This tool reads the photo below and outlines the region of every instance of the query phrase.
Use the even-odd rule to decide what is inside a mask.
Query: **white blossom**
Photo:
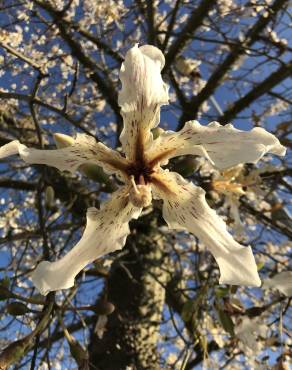
[[[270,278],[265,280],[263,284],[263,288],[266,289],[271,288],[279,290],[279,291],[285,295],[285,296],[290,297],[292,296],[292,271],[283,271]]]
[[[253,357],[257,355],[261,351],[263,347],[263,343],[257,338],[259,337],[266,338],[268,329],[267,325],[262,323],[261,318],[256,317],[256,318],[251,319],[248,317],[244,317],[240,319],[240,321],[235,327],[235,335],[239,338],[241,343],[240,347],[244,347],[243,348],[247,355]]]
[[[62,258],[54,262],[43,261],[37,267],[32,276],[33,282],[43,295],[51,291],[73,287],[75,276],[88,264],[109,253],[122,248],[130,231],[128,224],[131,219],[139,217],[143,208],[151,203],[152,198],[163,200],[163,216],[170,229],[187,230],[199,238],[213,255],[218,263],[221,275],[219,282],[225,284],[257,286],[261,285],[255,261],[251,248],[238,244],[228,232],[225,223],[208,205],[205,199],[205,190],[185,180],[178,174],[162,168],[173,157],[190,154],[204,156],[215,166],[222,169],[244,163],[255,163],[268,152],[279,155],[285,155],[285,149],[279,142],[277,138],[263,129],[257,127],[248,132],[238,130],[230,124],[222,126],[215,121],[204,127],[195,121],[187,122],[179,132],[165,131],[154,141],[151,130],[158,126],[160,119],[160,107],[168,103],[168,88],[162,79],[161,72],[164,65],[164,57],[160,50],[150,44],[140,47],[136,45],[127,52],[120,74],[122,85],[118,100],[124,124],[120,139],[125,157],[90,137],[79,133],[70,146],[55,150],[39,150],[28,148],[17,140],[3,146],[0,150],[0,159],[18,153],[25,162],[32,164],[44,164],[56,167],[60,170],[74,172],[84,163],[92,163],[103,167],[106,172],[114,174],[124,183],[100,209],[89,208],[87,212],[87,224],[82,237],[75,247]]]

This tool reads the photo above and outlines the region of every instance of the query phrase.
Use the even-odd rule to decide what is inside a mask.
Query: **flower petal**
[[[160,106],[164,104],[168,104],[168,88],[161,78],[161,70],[164,65],[164,57],[161,51],[155,47],[150,45],[146,45],[139,48],[137,44],[127,52],[124,63],[122,64],[120,72],[120,79],[122,83],[122,88],[119,94],[118,102],[121,108],[121,112],[124,122],[124,127],[120,139],[125,154],[128,159],[133,160],[139,159],[139,156],[143,155],[143,147],[151,140],[152,136],[150,130],[158,125],[160,118]]]
[[[264,289],[272,288],[277,289],[286,296],[288,297],[292,297],[292,271],[283,271],[268,279],[264,281],[263,286]]]
[[[234,330],[235,330],[235,334],[245,346],[249,348],[255,356],[261,349],[261,344],[257,337],[266,338],[268,330],[268,326],[263,323],[263,317],[258,317],[250,319],[249,317],[240,317],[241,322],[236,324]]]
[[[134,207],[129,201],[128,193],[129,191],[128,187],[123,187],[112,195],[111,199],[103,204],[101,209],[89,208],[87,212],[87,224],[82,237],[78,243],[62,258],[55,262],[42,261],[37,267],[32,276],[32,280],[34,284],[41,293],[45,295],[52,291],[63,289],[67,289],[73,286],[75,276],[87,265],[95,260],[124,246],[126,238],[130,231],[128,224],[131,219],[139,217],[141,209]]]
[[[152,175],[152,187],[153,195],[159,199],[163,199],[163,216],[169,227],[174,229],[187,230],[191,232],[200,239],[211,252],[217,261],[221,274],[219,282],[228,284],[254,286],[260,286],[261,282],[259,278],[255,261],[251,248],[243,246],[236,242],[228,232],[224,221],[208,205],[205,199],[205,191],[191,183],[186,182],[178,173],[165,171],[161,171],[161,173]]]
[[[95,163],[103,167],[108,173],[115,173],[119,172],[123,176],[123,171],[126,167],[128,163],[119,153],[107,147],[101,143],[97,143],[94,138],[84,134],[77,134],[73,144],[65,148],[54,150],[40,150],[27,147],[16,140],[0,147],[0,159],[18,153],[25,162],[32,164],[44,164],[55,167],[62,171],[69,171],[73,174],[79,166],[85,163]]]
[[[232,229],[233,229],[234,233],[237,237],[238,238],[242,238],[244,235],[245,228],[240,216],[239,209],[240,202],[239,202],[238,198],[232,195],[227,195],[226,198],[226,204],[231,207],[230,208],[230,214],[234,221]]]
[[[10,142],[9,143],[4,145],[0,147],[0,159],[2,159],[12,155],[18,154],[19,149],[19,145],[20,145],[19,141],[15,140]]]
[[[230,124],[223,126],[216,122],[213,122],[206,126],[202,126],[196,121],[190,121],[185,124],[183,129],[176,133],[172,131],[167,131],[161,134],[153,143],[146,152],[147,159],[151,162],[156,162],[165,165],[169,159],[176,156],[189,154],[198,155],[202,155],[209,159],[216,167],[222,169],[237,165],[241,163],[255,163],[264,155],[268,152],[282,156],[285,155],[286,150],[274,135],[259,127],[254,128],[250,131],[244,131],[236,129]]]

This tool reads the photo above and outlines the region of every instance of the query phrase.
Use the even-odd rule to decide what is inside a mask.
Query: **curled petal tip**
[[[73,145],[75,141],[73,137],[63,134],[59,133],[55,133],[54,135],[53,133],[53,137],[57,147],[59,149],[67,147]]]
[[[285,156],[286,152],[287,149],[280,142],[276,136],[266,131],[264,128],[260,127],[256,127],[250,132],[254,132],[257,135],[262,138],[263,147],[265,148],[265,152],[264,154],[269,152],[273,154],[281,156]]]
[[[159,181],[151,188],[156,199],[163,199],[163,216],[170,228],[190,231],[210,250],[218,264],[221,276],[220,283],[225,284],[252,286],[260,286],[261,283],[259,278],[256,263],[251,248],[243,246],[236,242],[228,232],[226,225],[222,219],[209,206],[205,199],[204,191],[191,183],[186,184],[180,175],[170,172],[161,171],[158,177]]]
[[[250,131],[243,131],[235,128],[232,124],[222,125],[217,122],[212,122],[206,126],[200,124],[196,121],[188,121],[180,131],[176,133],[169,131],[159,136],[147,152],[147,157],[152,159],[160,155],[165,161],[176,156],[190,154],[203,156],[210,160],[213,165],[220,169],[224,169],[244,163],[257,163],[265,154],[270,153],[282,156],[285,155],[286,150],[275,136],[264,129],[259,127],[254,128]],[[165,156],[160,154],[165,152]]]
[[[238,285],[240,285],[248,287],[260,287],[262,283],[257,273],[253,275],[255,276],[245,277],[240,283],[238,279],[236,280],[227,278],[221,274],[219,281],[219,284]]]
[[[16,140],[9,142],[10,143],[4,145],[1,147],[0,148],[0,159],[2,159],[15,154],[18,154],[20,145],[21,145],[18,140]]]
[[[105,202],[99,211],[93,207],[89,208],[87,212],[87,222],[86,227],[82,236],[78,243],[64,256],[60,259],[54,262],[43,261],[38,265],[31,278],[34,284],[41,293],[45,295],[52,291],[67,289],[74,286],[74,280],[78,273],[86,266],[98,258],[114,251],[122,248],[130,231],[128,224],[131,219],[137,217],[141,213],[141,209],[134,207],[129,201],[127,196],[129,188],[125,187],[114,193],[111,199]]]
[[[165,59],[163,54],[161,51],[161,50],[154,46],[150,45],[143,45],[145,46],[141,46],[140,49],[144,55],[146,55],[156,63],[158,63],[160,66],[160,70],[162,70],[165,64]]]
[[[161,75],[161,70],[164,66],[165,60],[161,51],[152,45],[146,45],[139,47],[136,45],[128,51],[121,67],[119,76],[122,84],[118,97],[118,103],[121,108],[121,113],[123,117],[124,125],[120,138],[124,152],[129,160],[135,159],[136,153],[136,144],[139,139],[141,148],[146,147],[152,139],[151,129],[155,128],[158,124],[160,120],[160,107],[168,103],[169,98],[168,93],[168,87],[164,82]]]
[[[280,156],[285,156],[287,151],[287,148],[280,144],[280,141],[278,145],[275,145],[274,150],[273,148],[273,153]]]
[[[66,279],[66,276],[62,272],[62,270],[56,270],[54,263],[46,261],[41,261],[35,270],[32,274],[31,279],[36,287],[42,295],[47,295],[49,292],[61,289],[67,289],[74,286],[74,279]]]

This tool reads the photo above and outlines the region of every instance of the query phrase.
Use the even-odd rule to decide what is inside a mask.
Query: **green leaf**
[[[12,298],[13,296],[11,292],[5,287],[4,286],[0,286],[0,301],[5,300],[9,298]]]
[[[231,294],[235,294],[237,291],[238,290],[238,286],[234,285],[233,284],[230,288],[230,290]]]
[[[221,298],[225,297],[229,295],[229,288],[228,288],[219,287],[215,288],[215,294],[217,298]]]
[[[257,270],[259,271],[265,266],[265,262],[261,261],[263,262],[259,262],[257,265]]]
[[[195,301],[193,300],[189,300],[185,302],[182,309],[181,317],[184,322],[186,322],[190,321],[192,317],[195,310]]]
[[[4,278],[0,280],[0,286],[5,288],[8,289],[9,289],[10,281],[9,277],[4,277]]]
[[[11,315],[14,316],[20,316],[24,315],[29,312],[30,312],[29,308],[24,304],[20,302],[10,302],[6,307],[7,312]]]
[[[219,320],[221,324],[225,331],[229,333],[232,336],[234,336],[234,324],[230,316],[224,311],[219,308],[217,310],[218,312]]]

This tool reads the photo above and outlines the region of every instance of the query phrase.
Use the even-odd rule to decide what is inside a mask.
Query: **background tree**
[[[289,214],[289,194],[291,190],[291,151],[283,158],[266,157],[259,165],[244,165],[220,173],[201,158],[188,156],[172,160],[169,166],[204,188],[209,202],[226,221],[240,242],[252,245],[264,285],[261,289],[218,285],[219,269],[210,253],[191,235],[167,230],[161,216],[161,205],[158,201],[137,221],[131,222],[131,234],[124,249],[96,262],[79,274],[74,288],[43,297],[37,294],[28,277],[41,259],[55,260],[76,243],[84,226],[87,206],[95,206],[117,187],[117,179],[106,175],[99,167],[84,165],[76,177],[44,166],[30,166],[16,159],[3,160],[0,166],[1,282],[0,369],[13,368],[48,369],[69,368],[110,370],[123,369],[192,369],[203,366],[212,369],[274,368],[283,369],[291,356],[291,313],[289,309],[292,279],[288,269],[292,230]],[[50,148],[63,144],[53,139],[56,132],[71,134],[83,132],[118,148],[122,123],[117,98],[119,87],[118,73],[126,51],[136,43],[155,45],[163,51],[166,59],[163,77],[170,87],[171,104],[163,108],[161,121],[164,128],[179,129],[187,120],[198,119],[204,124],[216,119],[223,124],[231,122],[243,129],[260,126],[275,134],[286,147],[291,148],[291,48],[288,43],[290,19],[287,0],[239,1],[217,0],[177,1],[3,0],[0,5],[0,146],[16,138],[31,147]]]

